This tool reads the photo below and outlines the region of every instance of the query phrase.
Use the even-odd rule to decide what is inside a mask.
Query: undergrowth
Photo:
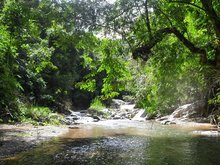
[[[30,123],[36,125],[60,125],[63,118],[63,116],[57,113],[52,112],[52,110],[47,107],[35,106],[28,106],[24,104],[20,104],[19,109],[20,109],[19,120],[20,122],[25,123]]]

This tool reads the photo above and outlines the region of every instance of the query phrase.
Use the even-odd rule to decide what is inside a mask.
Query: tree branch
[[[213,23],[216,35],[220,43],[220,19],[217,14],[213,7],[212,2],[212,0],[200,0],[204,8],[207,15],[208,15],[212,22]]]
[[[149,16],[148,5],[148,0],[145,0],[144,4],[145,10],[146,17],[145,15],[146,20],[146,24],[148,31],[150,40],[151,38],[152,40],[152,34],[151,29]]]
[[[207,59],[206,52],[204,49],[196,47],[195,45],[186,38],[185,38],[183,34],[182,34],[175,28],[164,28],[159,30],[154,34],[154,35],[152,39],[146,44],[140,47],[135,49],[132,54],[134,59],[138,58],[139,57],[143,59],[144,60],[148,60],[149,56],[150,52],[151,54],[151,49],[158,43],[162,41],[165,36],[169,34],[174,34],[189,50],[193,53],[201,54],[200,55],[201,63],[207,63]]]
[[[164,12],[162,10],[159,6],[154,7],[158,10],[159,10],[160,13],[163,14],[168,21],[171,27],[173,26],[172,22],[168,15]]]
[[[129,7],[116,15],[111,17],[111,16],[108,18],[108,22],[110,22],[114,21],[118,18],[122,16],[123,14],[127,14],[125,13],[132,9],[140,6],[131,6]]]
[[[192,6],[197,8],[203,11],[205,11],[205,9],[195,4],[189,2],[181,1],[168,1],[171,3],[182,3],[183,4]]]

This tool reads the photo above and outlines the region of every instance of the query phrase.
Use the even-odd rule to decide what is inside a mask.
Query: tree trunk
[[[204,8],[206,13],[210,19],[213,25],[218,41],[220,41],[220,19],[217,14],[213,7],[212,0],[201,0],[201,2]]]
[[[218,72],[220,72],[220,19],[215,10],[214,9],[213,4],[213,0],[201,0],[201,2],[206,13],[212,23],[216,37],[217,41],[217,45],[215,49],[215,65]]]

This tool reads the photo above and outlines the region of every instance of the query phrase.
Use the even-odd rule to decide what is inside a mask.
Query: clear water
[[[220,164],[220,137],[214,137],[200,136],[192,134],[192,130],[197,130],[203,128],[196,128],[184,129],[177,126],[164,126],[153,123],[144,123],[132,121],[107,121],[95,124],[91,124],[87,126],[76,127],[72,129],[65,135],[59,139],[55,139],[50,142],[44,143],[38,147],[30,151],[19,154],[12,158],[2,161],[1,164],[30,165],[47,165],[60,164],[67,165],[71,164],[76,165],[216,165]]]

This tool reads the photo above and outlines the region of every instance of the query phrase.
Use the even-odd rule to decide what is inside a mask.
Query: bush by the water
[[[89,106],[88,113],[89,113],[96,116],[102,116],[104,118],[108,118],[109,114],[110,116],[109,112],[103,111],[107,108],[106,107],[99,98],[95,98],[91,103],[90,108]]]
[[[20,116],[20,121],[23,122],[35,124],[39,124],[46,125],[50,124],[57,125],[61,124],[61,122],[63,118],[64,117],[58,114],[59,113],[54,113],[47,107],[33,106],[27,107],[23,105],[20,108],[21,113]]]
[[[99,111],[105,108],[106,108],[104,104],[103,104],[99,98],[95,98],[91,103],[89,110],[90,109],[91,109]]]

